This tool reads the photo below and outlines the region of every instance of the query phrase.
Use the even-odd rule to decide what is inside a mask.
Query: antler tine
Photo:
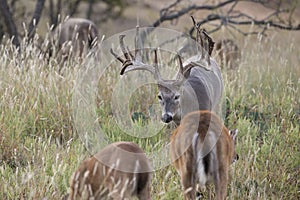
[[[202,57],[206,59],[208,64],[210,65],[209,52],[208,54],[209,46],[208,41],[206,39],[206,35],[203,33],[205,33],[205,29],[201,29],[200,32],[201,41],[203,41],[203,45],[202,47],[203,49],[203,53]]]
[[[154,51],[154,76],[155,80],[160,81],[162,80],[158,67],[158,59],[157,52],[157,48],[155,48]]]
[[[189,76],[190,72],[190,70],[194,67],[199,66],[193,63],[189,63],[189,64],[185,66],[182,73],[183,77],[187,78]]]
[[[200,44],[201,48],[200,47],[201,51],[201,59],[204,59],[205,55],[204,47],[204,43],[203,38],[201,32],[202,32],[201,29],[198,28],[197,34],[198,42],[198,44],[200,40]]]
[[[154,76],[154,78],[158,81],[162,80],[158,69],[157,49],[156,48],[154,52],[155,54],[154,62],[154,66],[152,65],[146,64],[142,62],[142,58],[140,45],[141,41],[140,42],[139,27],[138,25],[136,28],[136,33],[134,43],[135,41],[135,55],[133,55],[129,48],[125,46],[124,39],[125,35],[120,35],[119,37],[119,41],[122,52],[124,55],[125,59],[123,59],[116,54],[112,49],[110,50],[111,54],[121,62],[123,67],[122,68],[120,72],[120,76],[121,75],[130,71],[139,70],[145,70],[151,72]]]
[[[125,35],[120,35],[119,38],[120,45],[123,53],[126,59],[124,60],[115,53],[111,47],[110,52],[117,60],[118,60],[122,63],[124,67],[122,69],[120,73],[121,73],[121,75],[123,74],[125,69],[126,69],[126,67],[132,64],[129,58],[129,55],[125,48],[124,41],[123,42]]]
[[[177,54],[179,62],[180,68],[180,70],[179,68],[181,75],[183,72],[184,68],[183,67],[183,63],[180,55],[178,54]]]
[[[194,26],[196,29],[198,27],[196,22],[193,16],[191,16]]]
[[[126,59],[129,60],[130,58],[128,53],[125,47],[124,43],[124,39],[125,35],[120,35],[119,38],[120,46],[123,53]]]
[[[128,47],[127,45],[126,49],[127,47],[127,51],[131,59],[134,60],[135,58],[135,57],[131,52]]]
[[[212,39],[208,34],[205,29],[201,29],[200,26],[198,26],[193,16],[191,16],[192,20],[193,20],[194,26],[197,32],[196,41],[201,46],[200,48],[201,58],[200,56],[200,61],[203,60],[207,63],[208,67],[210,64],[210,57],[212,53],[214,47],[214,43]]]
[[[183,75],[184,69],[182,60],[180,55],[177,53],[177,55],[179,63],[179,70],[176,76],[176,79],[179,80],[183,77],[185,77]]]
[[[214,46],[215,43],[212,39],[208,34],[205,29],[203,29],[203,33],[207,39],[208,41],[208,52],[210,56],[211,56]]]
[[[207,33],[205,29],[201,29],[201,36],[202,40],[206,41],[205,42],[203,48],[204,48],[204,52],[208,65],[210,65],[210,58],[212,51],[214,47],[214,43],[212,39]]]
[[[157,50],[157,47],[155,50],[154,48],[154,63],[156,65],[154,65],[156,69],[158,65]]]
[[[119,38],[120,46],[125,58],[126,58],[125,61],[121,61],[121,60],[117,58],[119,60],[123,63],[123,68],[121,70],[120,74],[122,75],[124,74],[127,67],[133,65],[132,61],[141,59],[140,58],[140,56],[138,54],[139,47],[137,45],[139,41],[139,28],[137,25],[136,29],[135,44],[135,55],[132,55],[132,54],[127,46],[127,50],[125,47],[124,40],[125,35],[120,35]]]
[[[140,41],[139,26],[138,24],[136,27],[136,32],[135,39],[134,43],[135,41],[135,55],[136,59],[141,60],[142,58],[141,54],[140,53],[141,48],[140,45],[141,41]]]
[[[131,61],[131,54],[128,53],[128,48],[127,51],[124,43],[124,41],[125,35],[121,35],[120,34],[119,39],[120,46],[125,58],[125,61],[121,62],[123,63],[123,68],[121,70],[120,74],[122,75],[124,74],[127,67],[132,65],[132,60],[134,60],[133,58]]]
[[[113,50],[114,49],[110,49],[110,53],[117,59],[122,63],[125,61],[117,55]]]
[[[200,50],[201,54],[201,59],[205,58],[204,57],[203,46],[203,40],[201,36],[201,31],[200,27],[196,22],[193,16],[191,16],[194,26],[194,27],[196,31],[196,42],[201,45],[200,49],[197,50]],[[199,48],[198,45],[197,48]]]

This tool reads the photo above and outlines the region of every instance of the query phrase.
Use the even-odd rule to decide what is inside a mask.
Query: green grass
[[[9,42],[0,46],[0,172],[1,176],[0,193],[0,199],[59,199],[68,193],[69,179],[81,161],[89,156],[89,152],[81,141],[73,120],[72,99],[76,77],[81,66],[76,61],[69,63],[60,75],[55,60],[49,63],[40,56],[38,50],[30,45],[22,50],[23,56],[17,56]],[[239,128],[237,150],[240,160],[231,167],[231,180],[228,189],[228,199],[297,199],[300,195],[300,77],[299,59],[300,51],[297,43],[292,39],[286,40],[276,37],[267,41],[246,38],[242,45],[242,59],[238,70],[230,71],[223,71],[227,104],[227,117],[224,123],[230,128]],[[165,127],[154,136],[141,139],[126,134],[118,125],[113,116],[111,105],[112,90],[116,83],[118,76],[118,69],[111,68],[99,81],[100,95],[96,98],[98,120],[101,127],[110,141],[128,140],[136,142],[147,152],[158,150],[167,143],[170,130]],[[171,165],[156,171],[153,175],[151,192],[154,199],[182,199],[182,192],[178,175]],[[146,87],[135,92],[136,98],[130,98],[130,112],[141,113],[147,119],[149,115],[147,106],[156,102],[154,88]],[[139,135],[146,123],[138,118],[133,130]],[[148,131],[155,130],[156,126],[151,124]],[[145,105],[139,103],[146,98]]]

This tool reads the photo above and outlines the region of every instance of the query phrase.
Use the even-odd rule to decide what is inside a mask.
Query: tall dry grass
[[[81,161],[89,155],[80,139],[74,126],[72,105],[72,98],[75,80],[81,67],[80,63],[75,61],[66,64],[62,73],[58,73],[59,68],[55,62],[48,62],[32,44],[26,44],[21,50],[22,54],[18,55],[11,43],[7,42],[0,45],[0,156],[0,172],[1,176],[0,193],[0,199],[60,199],[68,192],[69,178]],[[299,95],[300,85],[300,50],[294,38],[282,38],[279,34],[275,35],[267,40],[260,38],[246,38],[241,42],[242,57],[239,69],[232,71],[223,71],[225,86],[227,116],[225,123],[230,128],[239,128],[237,150],[241,159],[231,167],[231,180],[228,189],[228,199],[299,199],[300,151],[299,147],[300,135],[300,99]],[[164,129],[153,137],[141,139],[126,135],[116,124],[110,105],[111,90],[118,77],[118,70],[111,68],[99,87],[101,94],[97,100],[99,121],[108,138],[112,141],[125,140],[131,140],[136,142],[147,152],[151,152],[155,148],[159,148],[167,142],[167,133],[168,129]],[[154,199],[183,199],[179,179],[172,165],[156,171],[153,175],[152,188],[151,192]],[[141,105],[141,99],[149,97],[149,103],[157,99],[147,96],[147,89],[137,92],[137,98],[131,99],[131,111],[143,114],[146,118],[150,115],[146,108]],[[143,124],[142,120],[137,120],[137,132]],[[147,88],[151,91],[156,88]]]

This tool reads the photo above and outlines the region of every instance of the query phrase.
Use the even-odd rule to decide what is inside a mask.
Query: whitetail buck
[[[230,165],[233,161],[237,160],[238,156],[235,152],[235,139],[237,134],[237,130],[233,131],[229,131],[222,123],[216,115],[208,111],[194,111],[184,117],[180,125],[172,134],[171,138],[170,151],[171,159],[181,178],[181,183],[184,190],[184,199],[187,200],[196,199],[196,193],[197,185],[202,187],[209,183],[214,182],[216,199],[219,200],[224,200],[227,195],[228,173]]]
[[[238,67],[239,61],[241,57],[241,53],[239,48],[238,46],[233,40],[229,39],[222,39],[224,40],[219,40],[216,44],[216,52],[218,57],[219,57],[221,64],[222,68],[227,67],[230,69],[233,69]]]
[[[93,199],[97,200],[110,199],[132,199],[134,196],[141,200],[151,200],[150,193],[151,171],[150,162],[141,148],[137,144],[130,142],[116,142],[107,146],[92,157],[84,161],[73,175],[70,182],[71,191],[69,195],[69,200],[86,200]]]
[[[69,18],[63,23],[58,25],[53,32],[52,37],[52,54],[55,54],[54,50],[58,56],[60,60],[64,61],[70,57],[81,57],[85,55],[91,49],[96,45],[98,36],[98,30],[95,24],[91,21],[87,19],[79,18]]]
[[[220,69],[216,62],[211,57],[211,53],[213,49],[214,43],[205,31],[196,25],[194,20],[194,24],[197,30],[197,42],[201,45],[200,50],[200,54],[192,57],[188,59],[183,63],[179,54],[178,59],[180,65],[179,70],[174,80],[164,80],[161,76],[158,69],[157,50],[154,50],[154,64],[152,65],[143,63],[141,60],[142,56],[139,47],[136,45],[140,44],[139,29],[137,26],[135,44],[135,56],[125,48],[124,40],[125,35],[120,35],[120,46],[125,58],[125,59],[120,58],[111,48],[111,53],[121,62],[123,66],[120,74],[122,75],[128,72],[136,70],[145,70],[150,72],[153,74],[158,86],[158,97],[162,110],[162,121],[166,123],[173,121],[179,126],[182,117],[187,113],[197,110],[212,110],[218,112],[220,100],[221,100],[223,89],[223,81],[221,75]]]

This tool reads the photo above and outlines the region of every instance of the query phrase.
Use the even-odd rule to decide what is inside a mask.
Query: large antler
[[[214,43],[212,39],[208,34],[205,29],[201,29],[199,25],[196,22],[193,16],[191,16],[192,20],[194,24],[195,29],[197,30],[196,41],[196,42],[200,44],[201,48],[200,49],[201,55],[201,59],[206,59],[206,60],[209,66],[210,64],[210,58],[212,51],[214,47]]]
[[[183,63],[180,55],[178,53],[177,55],[180,67],[178,73],[177,71],[176,79],[178,82],[182,82],[184,78],[187,78],[189,76],[190,72],[190,71],[193,67],[202,66],[203,66],[203,65],[197,62],[191,62],[188,64],[184,66],[183,67]]]
[[[192,18],[194,25],[195,29],[197,30],[196,41],[200,46],[200,49],[197,51],[201,53],[200,54],[197,60],[194,60],[187,64],[188,65],[183,66],[181,58],[178,54],[178,57],[180,66],[180,70],[179,70],[177,75],[177,79],[180,80],[180,77],[188,78],[191,69],[198,66],[202,67],[208,70],[210,70],[210,57],[214,47],[214,42],[210,36],[207,33],[205,29],[201,29],[197,24],[193,16],[190,17]]]
[[[154,64],[152,65],[146,64],[142,62],[141,48],[140,45],[141,44],[139,30],[139,26],[136,27],[135,44],[135,56],[129,51],[128,47],[125,47],[124,40],[125,35],[119,35],[119,41],[122,52],[125,59],[123,59],[119,56],[111,49],[111,54],[122,63],[122,68],[120,72],[121,75],[131,71],[138,70],[145,70],[151,72],[154,76],[155,80],[162,83],[167,81],[162,79],[158,69],[157,49],[154,49]],[[178,72],[177,77],[174,81],[180,84],[185,80],[183,79],[188,77],[192,68],[198,66],[202,67],[210,71],[210,58],[214,45],[212,38],[206,33],[205,29],[201,29],[197,24],[192,15],[192,19],[194,23],[195,28],[197,31],[197,35],[196,40],[198,44],[199,42],[200,47],[199,51],[201,55],[196,58],[198,59],[191,60],[188,64],[184,66],[181,58],[179,54],[177,54],[180,67]]]
[[[135,55],[132,55],[128,48],[129,47],[125,48],[124,39],[125,35],[120,35],[119,37],[119,41],[122,52],[125,58],[125,60],[120,57],[111,49],[110,51],[112,55],[122,63],[122,68],[120,72],[121,76],[122,75],[128,72],[136,70],[145,70],[151,72],[156,80],[160,82],[161,78],[158,68],[157,53],[157,49],[154,50],[154,57],[155,55],[154,61],[154,65],[152,65],[146,64],[141,61],[142,59],[140,44],[141,44],[139,32],[139,26],[136,27],[135,46]]]

